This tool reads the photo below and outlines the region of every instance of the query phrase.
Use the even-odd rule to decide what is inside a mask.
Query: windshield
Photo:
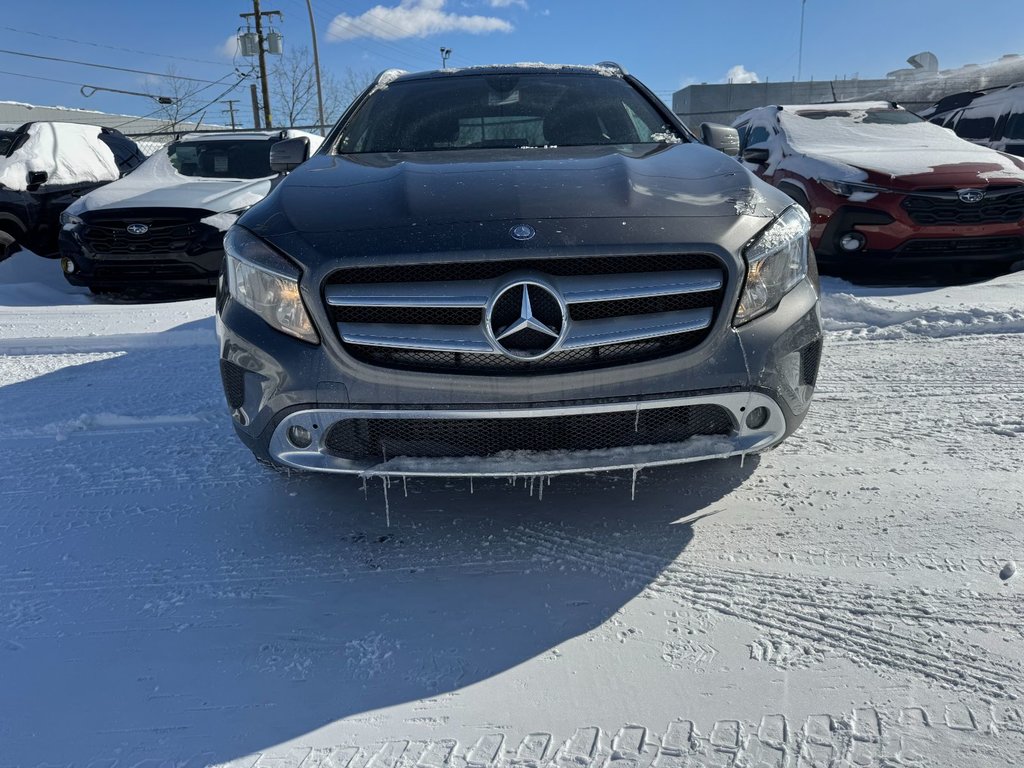
[[[337,153],[412,152],[488,148],[613,145],[683,140],[641,93],[619,78],[595,74],[540,74],[464,75],[395,83],[372,94],[344,128],[337,145]]]
[[[273,175],[269,162],[270,147],[279,139],[248,139],[230,140],[220,139],[183,141],[174,143],[167,147],[166,152],[168,159],[180,175],[194,177],[228,179],[255,179]]]
[[[897,109],[867,109],[865,110],[802,110],[795,113],[801,117],[816,120],[823,120],[846,121],[863,124],[909,124],[923,122],[922,118],[909,111]]]
[[[795,111],[784,110],[778,113],[779,125],[792,148],[799,152],[809,152],[825,156],[838,156],[850,151],[869,150],[897,151],[917,149],[971,151],[971,146],[946,129],[928,122],[908,111],[891,109],[861,109],[825,110],[802,109]]]

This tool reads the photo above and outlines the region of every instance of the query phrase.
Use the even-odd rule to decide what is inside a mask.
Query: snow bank
[[[0,185],[19,191],[25,191],[29,172],[43,171],[49,175],[47,183],[53,185],[109,181],[120,178],[120,172],[112,152],[106,144],[98,139],[101,130],[98,126],[45,122],[32,124],[28,129],[29,139],[10,158],[0,158]]]
[[[916,337],[937,338],[985,334],[1009,334],[1024,333],[1024,272],[1010,275],[975,285],[927,290],[901,289],[862,289],[839,280],[823,279],[822,314],[825,329],[836,339],[880,340],[909,339]]]
[[[0,307],[16,307],[88,303],[87,289],[71,286],[63,277],[58,260],[42,258],[27,250],[23,250],[0,262]]]

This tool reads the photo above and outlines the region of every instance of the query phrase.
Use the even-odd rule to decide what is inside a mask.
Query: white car
[[[159,150],[128,176],[82,197],[62,213],[59,243],[64,275],[71,284],[86,286],[98,293],[129,288],[215,286],[221,269],[223,233],[240,214],[266,196],[281,177],[270,168],[270,149],[279,141],[299,138],[307,143],[307,157],[319,147],[322,138],[296,130],[189,134]]]

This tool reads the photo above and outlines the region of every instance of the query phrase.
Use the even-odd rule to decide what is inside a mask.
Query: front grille
[[[1010,256],[1021,253],[1024,248],[1020,237],[988,237],[986,238],[947,238],[910,240],[899,249],[900,256],[917,257],[937,257],[957,255],[967,256],[974,255],[1005,255]]]
[[[144,217],[126,219],[106,220],[94,223],[90,222],[81,229],[79,236],[88,247],[99,255],[124,255],[160,253],[164,254],[184,252],[192,241],[200,232],[200,226],[195,222],[180,218],[160,219]],[[129,233],[127,227],[133,224],[144,224],[150,228],[146,233],[139,235]]]
[[[507,451],[584,451],[682,442],[696,436],[729,435],[735,427],[729,410],[717,405],[706,404],[597,413],[517,418],[441,419],[392,419],[370,418],[341,420],[329,430],[325,442],[326,450],[340,458],[363,461],[386,461],[396,457],[433,458],[486,457]]]
[[[443,373],[489,375],[528,375],[563,372],[639,362],[691,350],[706,339],[722,306],[727,272],[717,258],[708,254],[654,255],[416,264],[398,266],[349,268],[333,273],[325,283],[326,307],[347,352],[360,361],[387,368]],[[501,289],[513,272],[538,279],[565,298],[569,326],[563,347],[534,362],[497,353],[485,333],[487,300],[495,301],[491,324],[494,335],[513,324],[520,313],[520,294]],[[561,327],[557,321],[561,311],[551,293],[529,288],[533,313],[553,319],[549,327]],[[518,332],[513,340],[524,349],[543,349],[551,339],[531,329]]]
[[[1017,222],[1024,218],[1024,187],[996,187],[985,190],[985,198],[975,203],[967,203],[960,200],[956,190],[938,190],[906,195],[900,204],[915,223],[925,225],[955,225]]]
[[[224,359],[219,362],[223,386],[228,404],[231,409],[236,409],[244,405],[245,383],[244,379],[245,369]]]

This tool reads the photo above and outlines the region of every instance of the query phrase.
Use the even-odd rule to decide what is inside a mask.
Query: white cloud
[[[729,69],[726,75],[726,82],[737,83],[755,83],[760,82],[757,73],[752,71],[748,71],[742,64],[738,64]]]
[[[219,54],[224,57],[230,59],[234,57],[237,53],[241,54],[238,48],[238,39],[236,35],[231,35],[225,39],[221,45],[217,49]]]
[[[491,7],[498,8],[503,8],[515,5],[527,10],[528,4],[526,0],[486,0]]]
[[[500,18],[477,15],[463,15],[446,12],[444,8],[446,0],[401,0],[398,6],[392,7],[378,5],[358,16],[353,17],[346,14],[340,14],[333,19],[328,30],[328,38],[335,41],[367,37],[385,40],[393,40],[414,37],[422,37],[445,32],[464,32],[472,34],[484,34],[492,32],[509,32],[513,30],[512,24]]]

